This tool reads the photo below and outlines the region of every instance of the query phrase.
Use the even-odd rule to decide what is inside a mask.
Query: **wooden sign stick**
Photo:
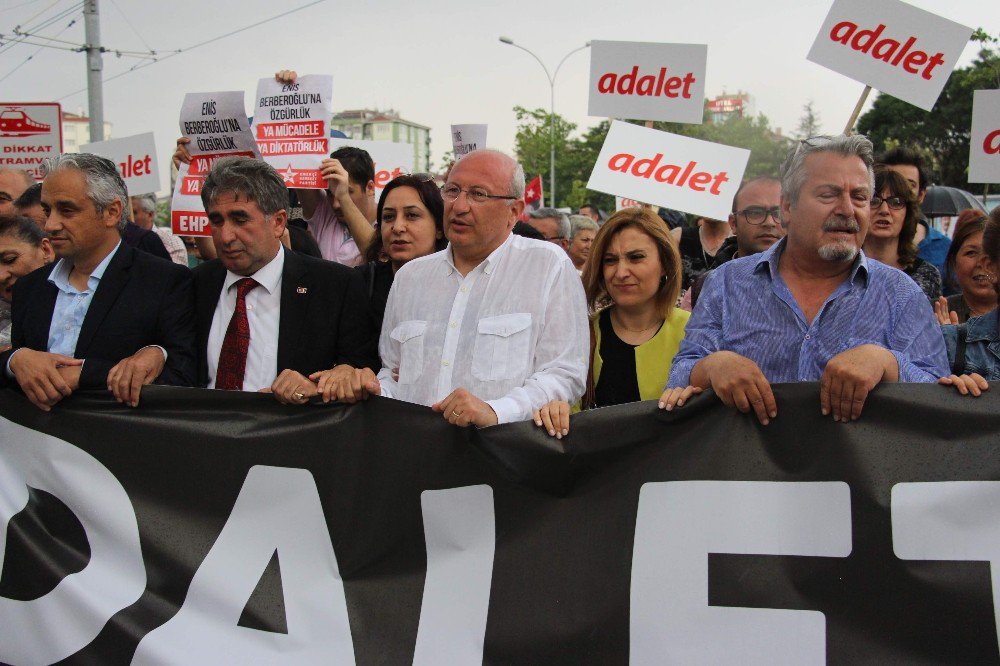
[[[866,85],[844,130],[844,135],[848,136],[853,133],[854,126],[860,114],[861,110],[867,99],[872,89],[871,86]]]

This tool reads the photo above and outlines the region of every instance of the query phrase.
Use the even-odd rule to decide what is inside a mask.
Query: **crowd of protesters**
[[[288,191],[276,171],[261,160],[235,156],[214,161],[201,193],[212,233],[197,246],[204,260],[190,271],[184,242],[153,223],[157,201],[150,195],[130,196],[112,162],[90,154],[67,154],[49,161],[41,184],[22,172],[0,170],[0,281],[3,381],[46,411],[78,389],[106,388],[121,402],[138,407],[142,386],[152,383],[272,393],[283,404],[304,404],[312,400],[354,402],[377,394],[430,406],[452,424],[482,426],[532,419],[555,437],[567,436],[571,411],[646,400],[674,410],[705,389],[766,425],[779,414],[771,383],[819,381],[821,413],[843,422],[859,418],[868,394],[882,382],[937,382],[977,396],[1000,376],[997,282],[1000,258],[1000,212],[963,211],[951,241],[927,223],[920,210],[928,179],[918,155],[901,149],[877,158],[865,136],[809,138],[795,145],[778,174],[742,183],[728,219],[677,225],[675,213],[641,206],[606,215],[590,204],[574,216],[550,207],[524,213],[524,172],[516,160],[496,150],[478,150],[457,161],[441,180],[427,174],[404,174],[389,182],[375,201],[374,163],[360,148],[340,148],[321,164],[328,189]],[[190,159],[182,138],[174,160]]]

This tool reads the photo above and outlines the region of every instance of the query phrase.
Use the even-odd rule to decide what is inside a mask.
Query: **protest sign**
[[[189,93],[185,96],[180,115],[180,128],[182,136],[191,140],[187,147],[192,159],[190,164],[181,164],[176,182],[171,205],[171,220],[173,234],[183,236],[209,236],[208,219],[200,198],[201,187],[214,161],[222,157],[236,155],[251,157],[260,157],[257,145],[251,132],[244,105],[244,93],[239,91],[208,93]]]
[[[618,196],[615,197],[616,203],[616,211],[626,208],[641,207],[643,204],[637,200]]]
[[[976,90],[974,94],[970,147],[969,182],[980,183],[1000,183],[1000,90]]]
[[[282,83],[271,77],[259,79],[256,93],[253,129],[262,158],[281,174],[288,188],[323,189],[327,186],[320,170],[320,164],[329,154],[329,123],[332,113],[332,75],[306,75],[300,77],[293,83]]]
[[[333,138],[330,142],[330,150],[334,151],[341,147],[352,146],[366,150],[372,158],[375,164],[375,200],[379,199],[382,189],[388,182],[399,175],[413,172],[415,159],[414,146],[410,144],[385,141],[355,140],[351,139]]]
[[[844,425],[820,414],[818,383],[772,385],[780,415],[765,428],[708,392],[669,413],[646,401],[575,414],[563,446],[529,421],[481,429],[453,427],[427,407],[376,397],[357,405],[315,404],[291,408],[259,393],[147,386],[138,410],[117,404],[107,392],[74,394],[43,413],[14,391],[0,391],[0,534],[0,663],[167,664],[545,664],[569,666],[644,664],[997,664],[998,658],[1000,459],[996,452],[1000,397],[991,391],[976,400],[939,386],[883,384],[868,397],[861,422]]]
[[[470,152],[486,147],[487,134],[488,124],[459,124],[457,125],[451,125],[451,129],[453,144],[453,154],[456,161]]]
[[[707,44],[671,44],[596,40],[591,42],[591,61],[588,114],[592,116],[680,122],[701,124],[703,115]]]
[[[27,171],[37,180],[41,180],[44,176],[42,165],[45,159],[58,156],[62,151],[62,124],[61,106],[57,103],[0,103],[0,167]]]
[[[750,151],[660,131],[620,121],[613,121],[586,188],[720,220],[727,219],[733,199],[741,181],[750,155]]]
[[[928,111],[932,109],[971,34],[972,29],[898,0],[835,0],[807,56],[812,61]]]
[[[152,132],[132,136],[81,145],[81,151],[91,153],[108,158],[118,166],[118,170],[125,182],[130,196],[153,193],[159,190],[160,186],[158,167],[155,148],[154,136]]]

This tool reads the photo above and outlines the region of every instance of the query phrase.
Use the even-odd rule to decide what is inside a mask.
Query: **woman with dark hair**
[[[988,389],[988,381],[1000,380],[1000,331],[998,327],[998,308],[994,308],[979,317],[972,317],[965,323],[954,325],[946,325],[942,327],[952,375],[938,380],[942,384],[955,386],[960,393],[978,396],[984,390]],[[982,254],[979,260],[983,269],[997,276],[1000,266],[1000,206],[991,212],[982,235]],[[994,291],[1000,289],[994,282]]]
[[[400,175],[389,182],[382,191],[377,207],[375,240],[367,250],[364,263],[355,269],[362,274],[369,298],[376,337],[380,332],[388,296],[396,270],[410,260],[434,253],[447,245],[443,229],[443,200],[439,189],[429,174]]]
[[[996,289],[997,275],[986,267],[980,260],[983,254],[983,235],[988,219],[980,210],[968,209],[961,212],[946,258],[946,282],[959,291],[955,295],[939,299],[934,308],[940,324],[962,324],[971,317],[983,315],[996,307],[998,302]]]
[[[585,392],[581,405],[584,409],[659,398],[669,375],[670,368],[691,314],[676,307],[682,280],[682,264],[676,241],[665,224],[653,211],[643,208],[625,208],[613,214],[597,232],[582,277],[589,308],[595,313],[591,322],[591,352]],[[570,405],[563,401],[552,401],[534,413],[534,422],[558,438],[568,434]]]
[[[920,214],[919,204],[913,191],[905,179],[895,172],[881,167],[875,173],[875,188],[871,203],[871,223],[863,247],[866,255],[885,264],[902,270],[918,284],[932,303],[942,295],[941,276],[934,266],[917,256],[917,248],[914,239]]]
[[[21,215],[0,216],[0,297],[3,301],[2,308],[3,313],[0,317],[0,348],[10,346],[10,318],[9,305],[11,301],[12,288],[17,279],[51,262],[54,258],[54,253],[48,238],[32,219]]]

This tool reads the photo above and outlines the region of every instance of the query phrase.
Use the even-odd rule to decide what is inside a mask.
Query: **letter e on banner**
[[[825,616],[820,612],[782,609],[714,607],[708,605],[708,553],[718,553],[845,557],[852,551],[850,489],[844,482],[786,482],[686,481],[645,483],[640,490],[633,554],[630,608],[630,664],[826,664]]]
[[[141,552],[138,527],[131,501],[120,483],[104,465],[84,451],[58,438],[0,419],[0,524],[0,571],[3,567],[9,521],[27,505],[29,487],[49,493],[64,503],[80,521],[90,545],[90,560],[83,570],[66,576],[51,592],[37,599],[24,601],[0,597],[0,662],[15,664],[51,663],[62,660],[87,646],[99,633],[111,617],[140,598],[146,586],[146,574]]]
[[[969,174],[968,181],[976,183],[1000,183],[1000,90],[978,90],[974,92],[970,147]]]

